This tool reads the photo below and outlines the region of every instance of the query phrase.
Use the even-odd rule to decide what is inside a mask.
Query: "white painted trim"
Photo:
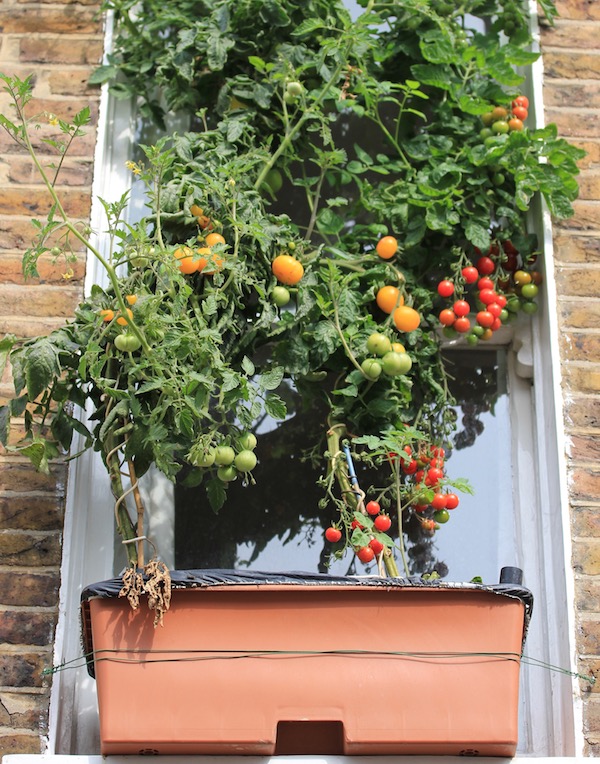
[[[54,665],[59,665],[81,652],[79,628],[73,628],[78,613],[80,592],[87,583],[112,577],[114,533],[111,520],[114,506],[106,473],[98,454],[89,450],[69,464],[63,539],[58,619],[54,645]],[[90,225],[93,233],[91,241],[106,256],[106,237],[101,234],[106,228],[106,220],[100,199],[115,201],[115,191],[119,196],[131,185],[131,174],[125,166],[132,144],[131,104],[111,98],[106,85],[101,90],[95,152]],[[84,719],[93,719],[97,716],[95,682],[88,677],[84,668],[56,673],[53,678],[50,696],[49,726],[46,747],[49,754],[72,750],[77,744],[78,731]],[[84,285],[85,294],[89,294],[94,284],[106,285],[107,276],[99,261],[88,252]],[[112,46],[113,24],[112,11],[106,14],[104,46],[105,56]],[[83,449],[83,438],[76,433],[71,451],[76,454]],[[84,739],[98,738],[96,722],[85,730]],[[122,130],[115,141],[115,124]]]
[[[568,644],[568,655],[555,657],[566,661],[565,666],[575,673],[577,669],[575,606],[575,578],[572,562],[572,552],[567,464],[567,442],[564,425],[564,410],[560,348],[560,331],[558,317],[558,294],[555,272],[552,220],[546,204],[541,199],[542,238],[545,267],[544,275],[546,319],[544,323],[547,333],[545,341],[541,337],[543,326],[539,319],[534,322],[534,351],[543,368],[543,374],[537,377],[547,388],[543,398],[546,411],[538,410],[538,421],[548,422],[547,415],[552,422],[552,441],[548,439],[549,432],[542,433],[539,441],[544,447],[543,457],[554,456],[552,466],[547,457],[539,463],[547,465],[548,473],[552,467],[556,489],[555,495],[539,497],[544,501],[558,502],[558,509],[552,520],[558,520],[562,545],[562,558],[558,554],[553,560],[561,566],[561,583],[566,600],[566,637]],[[556,730],[568,726],[572,741],[563,741],[561,753],[583,756],[585,741],[583,730],[583,705],[578,681],[574,674],[571,683],[572,706],[569,723],[564,717],[556,720]],[[531,106],[536,129],[545,126],[544,95],[544,65],[542,56],[531,67]],[[530,24],[535,50],[540,50],[540,33],[536,0],[529,0]],[[536,395],[538,405],[542,403],[541,396]],[[555,567],[549,572],[556,576],[557,571]],[[542,346],[547,350],[541,354]]]

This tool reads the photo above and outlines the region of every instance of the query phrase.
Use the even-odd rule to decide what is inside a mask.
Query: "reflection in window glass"
[[[299,570],[340,574],[378,572],[356,563],[353,555],[347,552],[343,559],[330,561],[331,547],[324,539],[324,529],[333,521],[332,508],[320,509],[319,503],[324,494],[316,483],[319,475],[306,454],[318,440],[317,432],[324,427],[320,411],[305,411],[298,395],[288,389],[291,417],[271,429],[268,422],[262,423],[257,450],[259,463],[254,472],[256,485],[243,485],[240,480],[230,486],[227,503],[217,515],[212,512],[202,486],[187,489],[180,484],[175,487],[175,565],[179,568],[233,567],[260,570]],[[459,427],[447,463],[446,473],[452,477],[466,477],[474,488],[475,496],[462,495],[459,507],[451,512],[449,521],[433,533],[423,530],[417,521],[410,523],[406,531],[411,574],[418,575],[435,570],[442,576],[454,580],[467,580],[480,575],[485,582],[497,582],[499,569],[508,561],[498,559],[502,538],[509,534],[512,520],[512,499],[510,430],[506,375],[506,350],[468,350],[447,353],[453,376],[452,392],[458,402]]]

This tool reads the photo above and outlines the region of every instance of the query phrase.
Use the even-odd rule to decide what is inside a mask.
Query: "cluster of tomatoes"
[[[271,297],[273,301],[278,307],[282,307],[288,304],[291,298],[290,290],[286,287],[293,286],[299,283],[304,274],[304,268],[301,262],[295,257],[287,253],[283,253],[275,257],[271,265],[272,272],[277,279],[279,283],[271,292]]]
[[[391,529],[392,521],[389,515],[381,512],[381,507],[378,501],[371,500],[365,504],[364,508],[366,513],[372,518],[373,529],[375,532],[386,533]],[[359,560],[364,563],[370,562],[384,551],[385,546],[381,540],[373,536],[366,545],[354,547],[354,551]],[[326,540],[334,544],[339,542],[342,538],[342,531],[336,524],[326,528],[325,535]],[[359,520],[355,519],[351,521],[351,530],[358,528],[364,531],[364,527]]]
[[[510,110],[503,106],[497,106],[490,111],[483,114],[482,119],[484,126],[480,132],[480,136],[486,145],[491,146],[497,142],[498,137],[512,132],[524,130],[524,123],[528,116],[529,99],[526,96],[520,95],[512,101]]]
[[[423,529],[429,531],[435,531],[439,525],[447,522],[449,518],[449,510],[455,509],[459,503],[459,498],[455,493],[445,492],[441,489],[441,484],[445,477],[445,451],[443,447],[431,444],[421,446],[415,454],[410,446],[405,446],[404,451],[406,456],[401,459],[400,469],[413,487],[414,501],[411,506],[419,520]]]
[[[401,343],[391,341],[384,333],[374,332],[367,338],[366,349],[372,356],[365,359],[361,364],[361,368],[364,374],[369,380],[374,381],[380,377],[382,373],[388,376],[392,377],[408,373],[412,366],[412,361],[405,348]]]
[[[230,482],[236,479],[238,475],[251,472],[257,464],[257,458],[254,450],[257,444],[257,437],[252,433],[248,432],[242,434],[239,439],[237,452],[232,446],[223,444],[215,447],[192,449],[189,455],[190,462],[199,467],[209,468],[215,466],[217,467],[217,477],[223,482]]]
[[[437,293],[444,298],[455,298],[450,306],[440,310],[439,320],[446,332],[455,337],[455,333],[466,335],[467,343],[475,345],[480,340],[489,340],[498,329],[520,310],[530,315],[537,311],[536,299],[542,278],[540,273],[529,269],[524,266],[518,252],[509,240],[500,245],[492,244],[486,256],[476,249],[478,258],[474,264],[463,267],[457,280],[460,286],[460,295],[456,294],[457,283],[449,279],[442,279],[437,286]],[[501,262],[503,274],[497,274],[497,261]],[[465,289],[474,286],[473,290],[465,295]]]
[[[137,295],[133,294],[125,295],[125,300],[130,307],[126,309],[125,314],[118,310],[116,311],[111,308],[103,309],[99,311],[101,317],[104,322],[109,324],[114,321],[119,327],[124,327],[124,331],[116,335],[114,342],[115,347],[122,352],[133,352],[137,350],[141,347],[141,342],[139,338],[133,334],[127,331],[127,327],[133,322],[134,318],[132,308],[138,300]]]

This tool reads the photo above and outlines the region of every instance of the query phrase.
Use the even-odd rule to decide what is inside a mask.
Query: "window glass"
[[[217,515],[211,511],[203,486],[188,489],[179,483],[175,489],[175,565],[179,568],[214,567],[235,567],[259,570],[300,570],[341,574],[364,573],[364,565],[356,566],[352,553],[339,560],[332,558],[332,547],[324,540],[324,529],[335,521],[331,508],[319,509],[324,490],[317,484],[320,468],[313,465],[308,455],[324,428],[321,410],[306,411],[299,396],[288,388],[291,415],[281,424],[266,419],[260,428],[257,450],[259,463],[253,473],[257,484],[250,485],[238,480],[230,487],[228,501]],[[406,542],[411,575],[419,575],[434,571],[453,580],[468,580],[478,575],[488,582],[496,581],[501,566],[499,541],[512,525],[511,441],[506,376],[506,350],[450,351],[446,353],[453,377],[451,391],[458,401],[457,414],[460,423],[447,462],[447,475],[469,477],[475,495],[462,494],[460,506],[450,512],[450,520],[434,532],[423,529],[416,519],[405,529]],[[361,487],[368,489],[361,476]]]

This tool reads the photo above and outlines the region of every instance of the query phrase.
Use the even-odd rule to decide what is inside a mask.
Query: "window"
[[[527,645],[527,654],[546,663],[568,667],[571,624],[564,617],[568,591],[568,561],[561,509],[564,505],[556,404],[551,350],[555,341],[552,283],[548,283],[547,301],[541,315],[532,321],[533,340],[517,347],[509,342],[477,352],[448,348],[461,382],[471,390],[484,380],[495,403],[494,414],[486,410],[485,396],[481,396],[481,411],[472,411],[473,394],[466,395],[459,415],[464,421],[464,442],[476,431],[478,453],[483,443],[490,443],[484,464],[473,462],[473,449],[456,447],[450,463],[453,473],[469,475],[480,486],[473,500],[467,500],[435,540],[436,547],[421,550],[423,555],[432,553],[449,566],[452,579],[480,575],[494,581],[502,564],[513,564],[525,569],[525,582],[536,595],[536,610]],[[78,592],[83,583],[110,577],[121,565],[115,543],[102,518],[112,512],[112,499],[101,467],[90,453],[73,466],[69,488],[69,507],[66,527],[61,630],[57,639],[57,663],[79,655],[79,630],[75,618]],[[258,538],[248,532],[249,516],[223,516],[214,523],[232,541],[226,556],[210,557],[211,549],[203,550],[205,524],[201,538],[194,539],[191,526],[198,499],[153,477],[146,490],[162,495],[154,500],[165,506],[160,522],[174,528],[172,560],[178,567],[215,565],[225,567],[251,562],[254,567],[275,568],[285,554],[286,567],[307,568],[305,558],[291,561],[294,539],[285,545],[279,528],[290,528],[289,518],[278,526],[279,493],[265,477],[252,512],[263,512],[262,534]],[[565,755],[573,752],[573,715],[570,679],[526,663],[523,672],[521,752],[536,755]],[[90,752],[94,747],[95,708],[93,683],[82,670],[58,673],[53,688],[53,750],[61,753]],[[98,164],[109,169],[103,176],[107,189],[95,188],[97,195],[107,198],[130,181],[124,165],[129,153],[132,119],[126,103],[104,100],[105,144],[99,149]],[[475,538],[484,551],[480,563],[466,565],[460,554],[452,560],[443,543],[450,535],[465,538]],[[298,535],[313,534],[311,567],[323,565],[322,518],[313,510],[297,526]],[[300,417],[264,434],[265,448],[275,448],[283,433],[299,424],[293,439],[299,438],[306,422]],[[293,481],[302,488],[293,490],[300,500],[316,508],[318,497],[302,476]],[[541,212],[531,222],[540,226],[547,258],[552,258],[548,224]],[[486,511],[485,533],[477,529],[477,519]],[[90,267],[87,286],[99,277]],[[121,135],[119,142],[108,143],[109,136]],[[348,558],[337,571],[347,572]],[[489,522],[490,514],[497,518],[495,528]]]

